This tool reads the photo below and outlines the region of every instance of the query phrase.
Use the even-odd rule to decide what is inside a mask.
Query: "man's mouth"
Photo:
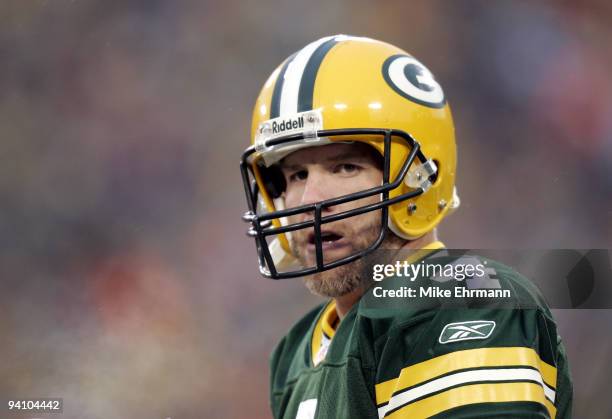
[[[338,232],[329,230],[327,231],[321,231],[322,250],[330,250],[335,249],[346,246],[347,244],[346,240],[343,240],[344,236]],[[308,235],[307,247],[306,247],[308,251],[312,252],[316,252],[315,239],[315,233],[313,232]]]

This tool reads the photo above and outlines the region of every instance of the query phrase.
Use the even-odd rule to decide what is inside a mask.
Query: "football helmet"
[[[289,57],[274,70],[264,85],[254,106],[251,130],[251,145],[243,153],[240,166],[248,207],[242,219],[249,224],[248,235],[255,239],[261,275],[276,279],[308,275],[349,263],[376,249],[383,241],[388,230],[405,239],[415,239],[432,230],[447,215],[460,205],[455,189],[456,153],[454,127],[450,108],[441,87],[429,70],[414,57],[393,45],[368,38],[337,35],[323,38],[311,43]],[[287,155],[302,148],[357,140],[374,147],[383,157],[383,183],[377,187],[294,208],[285,208],[283,196],[283,179],[279,180],[278,163]],[[376,241],[367,248],[338,260],[325,262],[322,249],[321,226],[327,223],[370,212],[380,211],[382,228]],[[316,252],[316,266],[304,267],[297,265],[291,249],[291,232],[305,228],[313,229]],[[322,210],[328,207],[379,195],[381,201],[332,215],[322,215]],[[313,213],[312,220],[290,224],[287,217],[304,213]]]

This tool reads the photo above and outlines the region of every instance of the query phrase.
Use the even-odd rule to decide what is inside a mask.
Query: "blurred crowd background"
[[[445,89],[456,119],[459,154],[458,186],[463,206],[441,227],[441,237],[450,248],[611,248],[612,231],[612,4],[604,0],[564,1],[286,1],[128,1],[8,0],[0,4],[0,398],[63,397],[63,415],[0,413],[0,417],[127,418],[268,418],[268,354],[287,329],[316,302],[297,280],[277,283],[258,277],[254,247],[240,218],[245,205],[238,167],[239,155],[249,143],[250,109],[265,78],[286,57],[319,36],[342,33],[378,38],[405,48],[429,67]],[[612,418],[609,384],[612,359],[612,312],[605,310],[567,310],[555,312],[568,350],[575,386],[575,418]]]

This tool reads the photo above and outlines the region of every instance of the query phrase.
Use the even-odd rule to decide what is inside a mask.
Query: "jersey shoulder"
[[[475,281],[468,277],[461,281],[446,282],[428,278],[429,284],[470,289],[510,289],[512,297],[501,304],[495,300],[469,297],[457,299],[451,305],[411,305],[411,299],[396,299],[387,305],[366,298],[360,304],[360,330],[364,330],[371,340],[372,356],[376,365],[375,391],[379,417],[410,417],[422,415],[429,417],[469,417],[496,414],[507,417],[530,415],[534,417],[568,417],[571,407],[571,382],[564,349],[551,313],[537,288],[526,278],[508,266],[493,260],[471,256],[469,261],[449,258],[428,259],[427,263],[483,263],[486,274]]]
[[[538,289],[533,282],[511,267],[500,262],[480,255],[469,254],[457,256],[441,252],[423,261],[430,266],[444,267],[443,275],[435,274],[436,270],[432,268],[433,275],[424,275],[419,280],[426,286],[442,285],[448,288],[461,287],[468,291],[462,294],[457,293],[458,297],[454,302],[463,307],[538,308],[548,312],[547,303]]]
[[[316,322],[326,305],[326,302],[315,307],[294,324],[286,335],[277,344],[270,357],[270,370],[271,388],[273,393],[275,389],[282,389],[288,381],[299,375],[300,371],[308,367],[310,360],[309,354],[310,340],[311,335]]]
[[[480,262],[485,266],[485,275],[483,279],[473,278],[466,279],[465,283],[466,287],[473,289],[491,288],[496,289],[506,289],[510,291],[511,295],[510,299],[514,308],[539,309],[551,317],[548,305],[537,286],[530,280],[514,269],[500,262],[484,257],[477,257]]]

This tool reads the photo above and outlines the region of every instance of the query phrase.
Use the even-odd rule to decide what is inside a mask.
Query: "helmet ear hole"
[[[273,165],[269,167],[265,167],[264,165],[260,165],[259,168],[264,186],[266,190],[270,195],[274,199],[279,198],[286,189],[286,183],[283,172],[278,165]]]

